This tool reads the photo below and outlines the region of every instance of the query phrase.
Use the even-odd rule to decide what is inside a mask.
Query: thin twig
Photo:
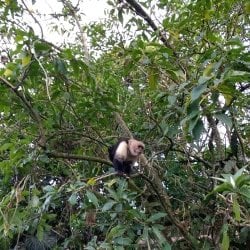
[[[37,23],[40,29],[41,33],[41,36],[43,39],[44,35],[43,30],[41,24],[40,23],[30,10],[24,1],[25,0],[22,0],[22,4],[24,5],[30,16],[34,19],[35,23]]]
[[[38,63],[44,73],[45,77],[45,82],[47,95],[49,100],[51,100],[51,97],[49,91],[49,85],[50,85],[52,81],[50,77],[48,75],[46,71],[38,57],[35,50],[35,44],[37,41],[38,40],[34,41],[33,46],[33,51],[34,57]]]

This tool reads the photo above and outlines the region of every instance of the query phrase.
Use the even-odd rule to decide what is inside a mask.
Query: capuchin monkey
[[[108,149],[109,153],[109,157],[112,162],[114,167],[117,172],[117,174],[121,176],[126,175],[130,176],[132,167],[138,159],[139,157],[144,151],[145,146],[143,142],[133,139],[120,139],[116,144],[112,146]]]

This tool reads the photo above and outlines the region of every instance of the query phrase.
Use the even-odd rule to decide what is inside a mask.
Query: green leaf
[[[248,174],[244,174],[240,176],[236,179],[236,186],[240,188],[241,187],[244,185],[250,185],[250,175]]]
[[[177,96],[176,96],[170,95],[172,96],[168,96],[168,101],[169,105],[172,105],[170,106],[174,105],[177,99]]]
[[[44,236],[44,229],[42,225],[40,223],[37,227],[37,231],[36,235],[39,241],[42,241]]]
[[[209,77],[212,76],[212,73],[214,69],[213,66],[215,64],[211,63],[207,65],[203,72],[203,76],[205,77]]]
[[[131,239],[127,237],[119,237],[115,239],[114,238],[114,243],[122,246],[130,246],[132,243],[132,239]]]
[[[243,186],[242,186],[239,191],[240,194],[248,200],[250,201],[250,186],[245,186],[247,185]]]
[[[145,214],[140,212],[140,211],[137,210],[139,209],[131,209],[127,211],[126,215],[129,219],[134,220],[132,219],[144,220],[146,219],[146,215]]]
[[[191,101],[194,101],[200,97],[207,89],[207,84],[201,84],[199,85],[194,88],[193,89],[191,93]]]
[[[214,192],[219,193],[225,192],[228,191],[232,191],[233,189],[232,185],[230,183],[226,182],[224,183],[219,185],[214,188]]]
[[[244,199],[250,206],[250,186],[242,186],[239,191],[240,194],[243,200]]]
[[[35,41],[34,45],[36,53],[41,52],[39,53],[44,53],[49,51],[51,48],[51,47],[48,43],[44,43],[37,40],[38,41]]]
[[[55,192],[55,188],[53,186],[49,185],[48,185],[44,187],[43,186],[43,191],[48,193]]]
[[[13,71],[7,68],[4,73],[5,78],[6,77],[9,77],[13,75]]]
[[[158,73],[157,69],[156,69],[152,67],[150,67],[148,74],[148,76],[149,86],[151,90],[155,90],[157,86],[158,80]]]
[[[119,198],[118,195],[113,189],[106,187],[105,186],[106,191],[107,189],[109,193],[114,200],[119,201],[120,196]]]
[[[237,181],[238,177],[240,177],[243,173],[247,167],[248,166],[245,166],[243,167],[237,171],[234,175],[234,180]]]
[[[47,154],[41,154],[39,157],[39,161],[43,163],[49,163],[50,161],[50,160]]]
[[[10,149],[15,145],[12,143],[4,143],[4,144],[0,146],[0,152],[3,151]]]
[[[191,133],[195,127],[199,119],[199,116],[195,116],[197,117],[192,118],[189,120],[189,124],[188,131]]]
[[[161,243],[165,241],[165,239],[162,234],[160,230],[159,230],[157,226],[152,226],[153,233],[154,233],[157,238],[158,238]]]
[[[249,16],[250,12],[250,2],[246,2],[244,6],[244,10]]]
[[[96,178],[92,177],[94,178],[90,178],[87,182],[87,185],[94,186],[96,183]]]
[[[225,83],[226,82],[219,84],[217,88],[221,94],[222,93],[223,95],[227,95],[234,96],[234,95],[240,93],[238,92],[237,91],[234,85],[233,84]]]
[[[154,53],[155,55],[155,53],[158,49],[156,46],[152,45],[147,45],[145,48],[145,53],[150,53],[148,54]]]
[[[77,203],[77,194],[76,193],[72,193],[68,200],[71,205],[76,205]]]
[[[224,183],[223,183],[219,185],[216,186],[211,192],[207,194],[204,200],[205,202],[209,202],[213,196],[217,193],[219,193],[228,192],[233,190],[232,185],[231,187],[230,183],[226,182]],[[218,179],[217,177],[216,179]]]
[[[105,242],[104,242],[100,244],[100,249],[110,250],[114,249],[112,247],[112,244]],[[93,250],[96,250],[96,248],[93,248]],[[87,250],[89,249],[87,248],[86,248]]]
[[[176,71],[168,69],[166,69],[166,71],[171,77],[177,81],[178,79],[178,73]]]
[[[166,213],[159,213],[161,212],[154,214],[152,216],[151,215],[149,219],[147,219],[147,222],[152,222],[157,221],[157,220],[166,216]]]
[[[164,244],[163,242],[162,250],[171,250],[172,249],[171,245],[167,242],[165,242]]]
[[[105,204],[102,209],[102,213],[103,212],[110,210],[113,206],[114,205],[118,203],[114,201],[109,201],[106,203]]]
[[[89,191],[87,191],[86,194],[90,202],[92,202],[97,208],[98,206],[98,200],[94,193],[93,193]]]
[[[220,174],[225,178],[223,179],[222,177],[222,180],[226,180],[224,181],[231,183],[231,178],[233,178],[233,175],[231,174],[225,173],[227,174]],[[220,178],[214,177],[212,178],[219,180],[220,180]]]
[[[229,72],[225,80],[229,81],[230,83],[241,82],[246,81],[250,81],[250,74],[249,72],[241,71],[240,71],[233,70]]]
[[[118,13],[118,18],[121,24],[123,24],[123,9],[121,8],[119,8]]]
[[[164,247],[164,249],[171,249],[171,247],[164,236],[163,235],[159,229],[157,225],[153,225],[155,226],[152,226],[152,230],[154,234],[159,241],[162,247],[163,245]]]
[[[59,58],[57,58],[54,63],[55,64],[55,68],[57,72],[63,75],[66,75],[67,71],[67,68],[65,62]]]
[[[227,115],[222,113],[218,113],[214,115],[215,117],[216,118],[222,122],[222,123],[230,128],[232,127],[232,119]]]
[[[110,230],[107,236],[108,241],[109,240],[113,240],[111,239],[122,236],[126,230],[126,228],[122,225],[118,225],[116,226]]]
[[[146,240],[147,238],[148,240],[149,232],[149,227],[147,226],[146,225],[143,229],[143,233],[142,238]]]
[[[240,221],[241,220],[240,211],[240,206],[238,202],[236,197],[235,196],[234,194],[233,199],[233,208],[234,216],[236,221]]]
[[[233,176],[230,176],[230,183],[234,189],[236,186],[236,184],[234,180]]]
[[[27,66],[30,62],[31,60],[31,56],[26,56],[22,57],[22,65],[23,67]]]
[[[203,85],[207,85],[205,83],[212,78],[212,76],[206,77],[208,76],[201,76],[198,80],[198,82],[199,86]]]
[[[196,122],[196,123],[192,131],[192,132],[194,139],[195,140],[199,140],[201,136],[203,131],[205,130],[204,128],[203,121],[199,118]]]
[[[230,245],[230,241],[229,237],[227,233],[228,227],[228,225],[224,225],[223,234],[222,242],[221,247],[220,249],[223,250],[228,250]]]
[[[30,205],[33,207],[38,207],[40,202],[39,199],[39,197],[35,195],[33,195],[30,201]]]

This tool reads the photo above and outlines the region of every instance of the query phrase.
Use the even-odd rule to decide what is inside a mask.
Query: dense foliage
[[[212,249],[247,249],[250,245],[250,177],[249,172],[250,144],[250,98],[249,21],[250,5],[248,0],[199,0],[191,1],[169,0],[109,0],[105,19],[87,24],[82,22],[84,1],[58,0],[59,9],[46,13],[34,7],[42,0],[33,1],[0,0],[0,43],[1,47],[0,82],[0,249]],[[129,179],[117,177],[107,156],[107,148],[120,137],[133,135],[146,143],[146,151],[133,175]]]

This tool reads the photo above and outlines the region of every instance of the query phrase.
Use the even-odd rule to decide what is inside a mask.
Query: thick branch
[[[80,160],[84,160],[88,161],[95,162],[112,166],[112,163],[110,161],[96,157],[86,156],[82,155],[78,155],[66,153],[56,152],[51,152],[47,153],[48,157],[54,158],[71,159]]]
[[[149,25],[155,32],[158,32],[160,40],[162,41],[164,45],[172,50],[174,50],[173,49],[171,45],[168,41],[164,34],[158,28],[154,22],[150,17],[143,9],[135,0],[126,0],[127,3],[133,8],[137,15],[141,16]],[[174,55],[176,56],[175,52],[173,51]]]
[[[114,112],[115,118],[117,123],[117,125],[118,123],[121,128],[123,132],[123,136],[125,137],[129,137],[132,138],[133,136],[129,129],[126,125],[122,118],[118,112]]]
[[[210,114],[207,115],[207,120],[209,124],[209,125],[211,128],[214,136],[214,140],[216,145],[218,155],[215,156],[217,156],[216,159],[219,160],[223,159],[224,158],[223,147],[221,140],[219,131],[218,130],[216,122]]]

